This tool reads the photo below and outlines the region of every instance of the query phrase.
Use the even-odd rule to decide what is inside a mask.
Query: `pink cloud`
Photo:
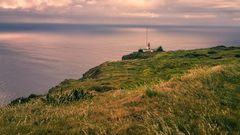
[[[6,9],[29,9],[31,8],[36,9],[40,9],[48,7],[61,7],[66,6],[72,3],[72,1],[70,0],[7,0],[3,1],[0,1],[0,7]]]

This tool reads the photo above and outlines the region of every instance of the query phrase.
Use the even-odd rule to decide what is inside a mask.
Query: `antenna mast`
[[[149,29],[147,25],[146,27],[146,46],[148,46],[148,29]]]

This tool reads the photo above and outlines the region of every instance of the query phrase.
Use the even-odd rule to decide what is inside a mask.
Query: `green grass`
[[[107,62],[90,70],[80,80],[66,80],[57,86],[51,89],[47,95],[24,98],[20,98],[22,102],[15,100],[12,105],[0,108],[0,134],[12,135],[13,134],[119,134],[150,134],[194,134],[198,135],[221,134],[231,134],[236,135],[240,134],[240,58],[235,56],[240,54],[240,48],[215,47],[214,48],[184,51],[178,51],[154,53],[148,58],[142,59],[127,60],[115,62]]]
[[[108,87],[107,90],[130,89],[134,89],[138,87],[143,85],[157,83],[168,80],[175,76],[179,76],[186,72],[187,70],[204,66],[210,67],[222,64],[227,64],[239,62],[239,58],[234,56],[239,54],[239,49],[225,50],[203,49],[199,49],[201,50],[183,51],[168,52],[158,53],[153,53],[150,58],[144,59],[127,60],[123,61],[113,62],[107,62],[99,66],[92,69],[85,73],[83,78],[79,80],[71,80],[64,84],[52,89],[52,91],[56,92],[60,89],[68,90],[76,87],[80,87],[84,89],[95,91],[94,86],[102,87],[104,86]],[[216,51],[218,53],[210,54],[208,53],[212,51]]]

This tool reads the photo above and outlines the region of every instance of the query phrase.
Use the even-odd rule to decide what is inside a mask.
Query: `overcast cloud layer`
[[[191,25],[240,25],[240,0],[0,0],[0,22],[25,22],[29,23],[33,22],[46,23],[93,23],[116,24],[146,24],[144,23],[153,24],[168,24]]]

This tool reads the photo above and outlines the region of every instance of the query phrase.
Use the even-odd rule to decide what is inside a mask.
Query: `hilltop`
[[[57,86],[50,89],[48,95],[31,95],[26,98],[20,98],[13,101],[10,105],[0,108],[0,134],[59,134],[132,134],[193,134],[240,134],[240,47],[233,47],[218,46],[213,48],[190,50],[184,50],[164,52],[137,52],[124,56],[122,61],[112,62],[106,62],[86,72],[81,79],[77,80],[71,79],[64,81]]]

